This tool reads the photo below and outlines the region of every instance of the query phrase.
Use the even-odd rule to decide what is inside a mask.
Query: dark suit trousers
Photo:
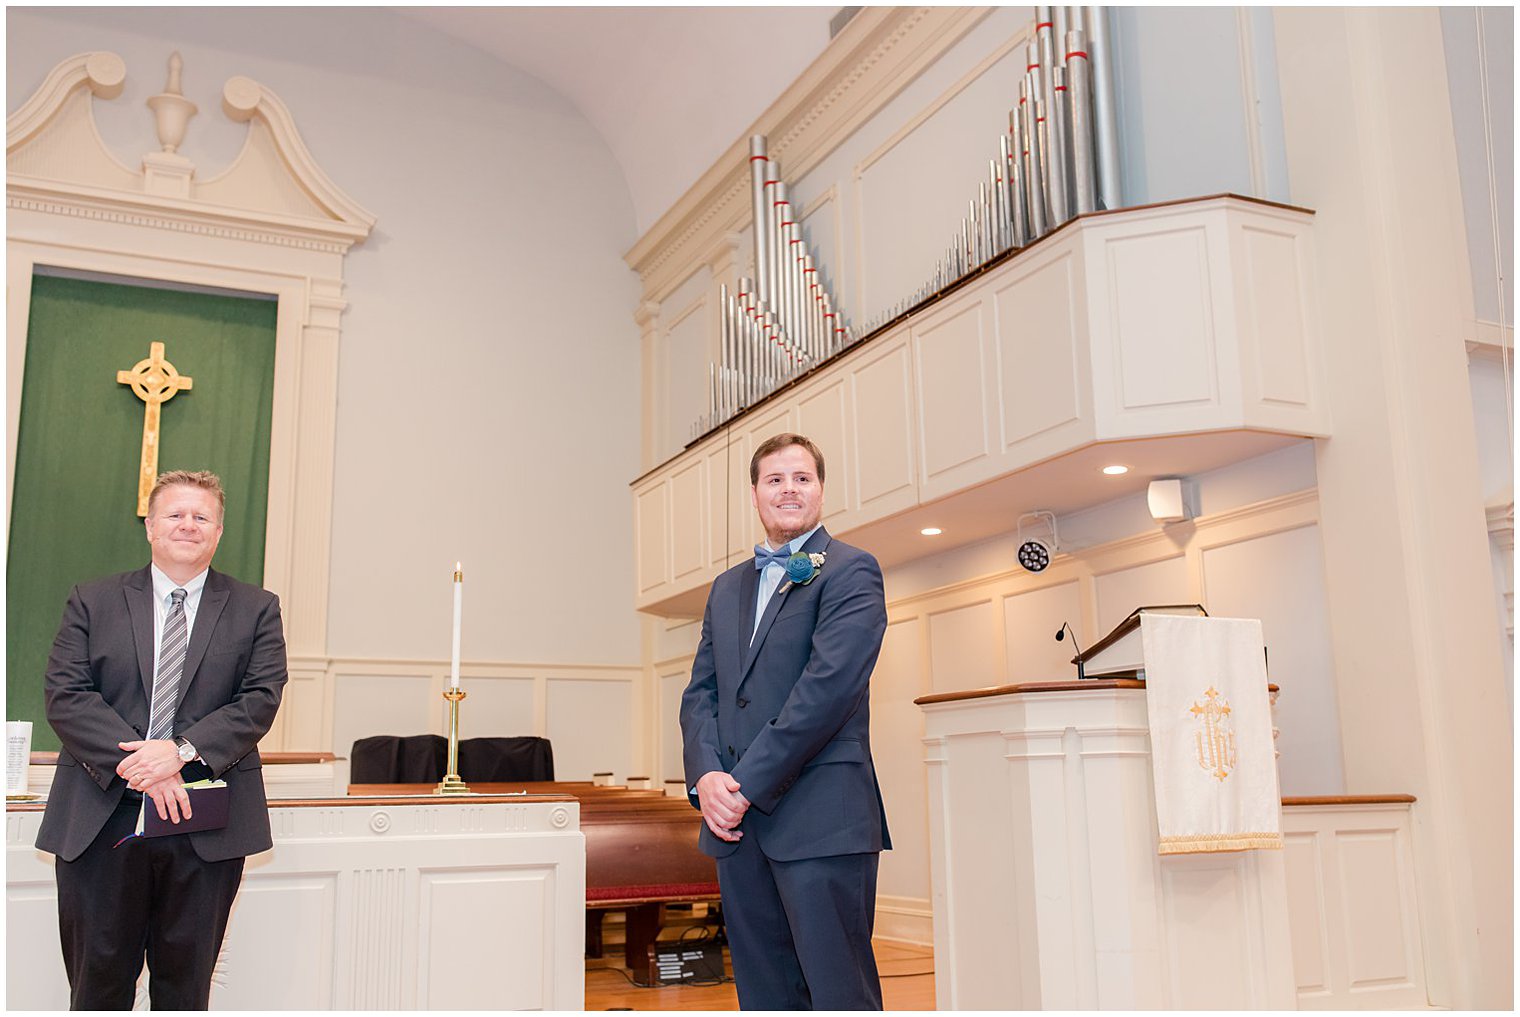
[[[212,973],[243,871],[244,858],[211,863],[199,859],[186,836],[134,837],[113,848],[136,827],[137,802],[124,800],[86,851],[72,863],[57,859],[56,868],[62,947],[71,993],[71,1009],[131,1010],[137,981],[146,960],[150,972],[149,993],[153,1010],[203,1010],[208,1008]]]
[[[879,853],[873,852],[784,862],[767,859],[751,835],[744,837],[734,853],[717,859],[722,905],[740,1006],[747,1010],[881,1010],[881,990],[872,945]]]

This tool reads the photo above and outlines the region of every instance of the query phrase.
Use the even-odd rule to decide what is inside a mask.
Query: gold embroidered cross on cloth
[[[1282,848],[1281,803],[1273,741],[1260,620],[1146,614],[1141,622],[1160,855]]]

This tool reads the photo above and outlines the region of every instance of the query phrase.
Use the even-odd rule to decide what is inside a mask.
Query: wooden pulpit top
[[[1123,678],[1090,678],[1090,679],[1018,683],[993,687],[934,694],[916,698],[913,704],[921,706],[999,696],[1052,692],[1086,692],[1102,690],[1123,689],[1143,690],[1146,686],[1145,679]],[[1279,686],[1275,683],[1268,683],[1268,692],[1279,692]]]
[[[1145,689],[1145,680],[1125,678],[1119,679],[1094,678],[1094,679],[1037,682],[1022,683],[921,696],[913,701],[920,706],[998,696],[1026,694],[1044,692],[1083,692],[1110,689]]]

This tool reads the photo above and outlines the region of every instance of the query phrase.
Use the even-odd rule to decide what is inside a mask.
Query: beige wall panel
[[[1238,877],[1239,855],[1184,855],[1165,859],[1159,869],[1166,955],[1171,1000],[1181,1001],[1196,998],[1192,985],[1201,971],[1247,971],[1251,969],[1252,934],[1257,923],[1252,920],[1247,884]],[[1209,995],[1211,1008],[1242,1010],[1251,1009],[1251,995],[1242,981],[1220,980]]]
[[[696,271],[663,306],[670,322],[661,347],[662,411],[661,460],[676,454],[694,437],[693,425],[699,416],[706,413],[710,384],[709,365],[713,359],[711,331],[706,306],[706,295],[711,286],[711,272],[704,266]]]
[[[1024,51],[1005,35],[987,57],[918,109],[903,108],[907,123],[880,124],[880,128],[898,128],[859,162],[854,171],[859,207],[857,232],[860,263],[858,305],[862,317],[874,316],[922,285],[934,272],[934,261],[942,255],[961,216],[966,213],[966,201],[987,178],[988,158],[997,154],[997,129],[1006,126],[1011,92],[1016,100],[1016,84],[1023,72]],[[869,130],[861,133],[866,137],[882,135]],[[1014,30],[1021,36],[1027,30],[1022,26]]]
[[[894,847],[882,855],[878,887],[879,895],[920,900],[927,906],[930,895],[926,772],[920,747],[924,732],[923,713],[912,701],[930,691],[929,676],[924,673],[924,630],[922,621],[915,616],[889,625],[871,682],[871,736],[873,755]]]
[[[673,580],[679,583],[704,569],[707,564],[707,530],[703,523],[708,519],[704,498],[705,494],[704,460],[699,458],[671,476],[669,484],[670,496],[671,531],[670,535],[672,556],[670,574]]]
[[[468,694],[460,709],[460,738],[481,737],[512,737],[536,734],[534,699],[535,681],[534,677],[483,677],[461,676],[461,688]]]
[[[217,1009],[290,1010],[324,1010],[334,1008],[334,961],[337,950],[338,873],[316,872],[301,875],[261,873],[256,865],[249,870],[238,890],[235,906],[237,921],[229,923],[222,956],[255,956],[278,943],[279,977],[268,977],[269,972],[244,972],[248,977],[233,977],[224,969],[215,980]],[[283,928],[300,931],[301,935],[251,942],[257,931]]]
[[[684,776],[682,733],[679,722],[680,700],[690,678],[690,662],[682,666],[662,671],[658,676],[659,688],[659,715],[657,719],[658,741],[657,758],[659,773],[650,775],[661,781]]]
[[[1300,1005],[1313,1006],[1312,998],[1326,994],[1331,962],[1328,953],[1329,934],[1322,924],[1323,910],[1321,904],[1325,894],[1324,877],[1320,867],[1321,850],[1318,832],[1310,831],[1284,832],[1284,856],[1289,894],[1288,903],[1295,982]]]
[[[1012,683],[1069,679],[1075,677],[1075,667],[1068,662],[1075,653],[1071,638],[1057,642],[1053,635],[1068,621],[1077,635],[1077,644],[1086,647],[1092,639],[1082,628],[1079,584],[1075,580],[1002,598],[1007,661],[1006,681]]]
[[[438,707],[442,700],[436,699],[426,675],[399,675],[339,673],[334,680],[334,714],[332,751],[341,756],[348,756],[355,740],[374,735],[409,735],[444,732]]]
[[[825,457],[826,473],[823,522],[833,528],[850,524],[849,513],[854,503],[853,488],[853,443],[849,437],[850,412],[848,376],[840,375],[823,387],[811,390],[798,399],[799,432],[808,437],[819,447]]]
[[[990,451],[989,427],[992,422],[985,384],[989,367],[985,339],[983,304],[979,302],[952,315],[934,320],[914,330],[921,436],[923,497],[931,497],[931,488],[953,488],[967,471],[950,472],[967,464],[987,459]]]
[[[843,263],[844,246],[841,242],[841,209],[836,187],[809,204],[801,221],[808,252],[812,253],[820,285],[837,300],[843,294],[838,283],[848,269]],[[753,239],[749,240],[751,260],[753,255]]]
[[[554,746],[556,779],[567,781],[589,780],[597,771],[612,771],[618,779],[628,777],[630,767],[638,765],[642,776],[642,764],[634,764],[632,754],[630,718],[635,716],[632,683],[626,681],[551,678],[547,683],[547,734]]]
[[[637,537],[637,579],[638,593],[644,594],[669,581],[669,482],[661,479],[654,486],[635,493],[635,525]]]
[[[1247,393],[1248,400],[1300,407],[1308,406],[1312,394],[1309,343],[1302,290],[1299,284],[1302,268],[1298,237],[1293,233],[1246,226],[1240,232],[1245,275],[1241,304],[1241,329],[1243,342],[1254,349],[1256,391]]]
[[[1338,875],[1348,910],[1357,916],[1359,935],[1348,945],[1347,970],[1352,990],[1401,982],[1412,983],[1421,959],[1410,951],[1417,916],[1403,912],[1401,896],[1387,891],[1398,884],[1398,831],[1392,829],[1341,831],[1337,837]]]
[[[1095,640],[1105,635],[1138,606],[1189,603],[1192,595],[1186,560],[1179,556],[1127,569],[1120,570],[1095,577],[1098,627],[1093,636]]]
[[[854,390],[853,411],[855,504],[860,510],[861,523],[915,504],[912,424],[909,411],[913,401],[909,348],[905,335],[885,349],[861,361],[851,374]]]
[[[1206,233],[1200,227],[1113,240],[1107,244],[1108,284],[1110,290],[1112,355],[1118,367],[1118,408],[1127,410],[1218,402],[1219,394]]]
[[[928,619],[932,692],[956,691],[996,685],[1004,683],[1001,648],[998,637],[998,619],[992,602],[988,600],[929,615]]]
[[[1310,526],[1203,549],[1204,605],[1214,616],[1261,618],[1268,657],[1269,678],[1282,688],[1274,713],[1274,722],[1281,732],[1277,743],[1281,792],[1286,795],[1321,795],[1346,793],[1340,720],[1323,578],[1324,568],[1318,527]]]
[[[261,749],[297,751],[327,744],[327,726],[325,720],[326,673],[324,668],[304,667],[294,664],[290,667],[288,680],[283,692],[277,720],[269,735],[261,743]]]
[[[1299,1006],[1303,1009],[1340,1009],[1427,1008],[1426,954],[1419,920],[1411,842],[1411,806],[1407,804],[1289,807],[1283,813],[1295,976]]]
[[[1012,279],[993,293],[1003,419],[1003,448],[1021,445],[1025,440],[1082,417],[1086,396],[1086,382],[1079,377],[1078,337],[1076,327],[1074,257],[1068,252],[1058,259]]]
[[[748,539],[755,513],[750,500],[748,466],[750,447],[748,434],[734,434],[731,441],[714,446],[707,454],[707,477],[709,488],[709,517],[712,527],[708,543],[711,550],[711,564],[721,571],[734,563],[748,551],[750,547]]]
[[[461,976],[461,972],[489,972],[499,991],[499,1006],[505,1010],[544,1009],[553,997],[552,970],[545,945],[556,943],[553,881],[558,874],[554,866],[504,867],[479,871],[421,871],[418,881],[420,911],[418,1007],[429,1010],[466,1010],[478,1005],[479,992],[471,978]],[[457,930],[470,927],[483,914],[512,916],[500,931],[501,937],[459,936]]]

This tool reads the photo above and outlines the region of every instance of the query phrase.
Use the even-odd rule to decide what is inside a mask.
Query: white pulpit
[[[926,726],[937,1005],[939,1009],[1296,1009],[1283,852],[1262,850],[1159,856],[1144,682],[1126,678],[1037,683],[920,698]]]

